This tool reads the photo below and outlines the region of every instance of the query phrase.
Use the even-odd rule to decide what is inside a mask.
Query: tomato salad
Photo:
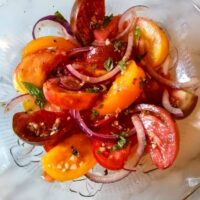
[[[70,23],[58,12],[53,15],[46,16],[37,21],[33,29],[33,40],[28,43],[22,51],[21,60],[14,73],[14,87],[22,94],[12,100],[6,105],[6,109],[10,110],[18,103],[22,103],[26,111],[13,114],[13,130],[19,138],[33,145],[42,145],[47,152],[41,159],[43,169],[47,175],[54,180],[61,181],[72,180],[84,175],[95,182],[108,183],[118,181],[135,171],[137,165],[144,154],[150,154],[153,162],[158,169],[164,169],[170,167],[175,161],[179,148],[179,134],[175,119],[183,118],[189,115],[195,107],[198,97],[187,90],[193,82],[181,83],[172,80],[169,68],[176,67],[178,56],[171,56],[169,51],[170,41],[163,29],[153,20],[143,17],[139,17],[138,12],[149,9],[145,6],[133,6],[122,14],[114,15],[105,15],[105,0],[76,0],[71,12]],[[97,163],[106,169],[115,170],[115,173],[101,176],[90,171]],[[47,26],[57,28],[59,36],[53,35],[41,36],[41,30]]]

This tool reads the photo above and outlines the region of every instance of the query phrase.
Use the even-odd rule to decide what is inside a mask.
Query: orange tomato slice
[[[55,180],[63,181],[72,180],[80,177],[87,173],[96,163],[96,161],[93,155],[92,149],[92,145],[90,139],[88,138],[83,134],[79,133],[80,134],[76,134],[72,135],[64,140],[63,142],[59,144],[55,147],[50,150],[47,154],[43,156],[42,161],[42,166],[44,171]],[[77,155],[74,155],[73,150],[74,152],[74,149]]]
[[[27,44],[24,48],[22,52],[22,58],[26,57],[26,56],[36,52],[42,49],[53,48],[53,49],[57,49],[65,51],[68,51],[78,46],[70,40],[67,40],[61,37],[51,36],[44,36],[46,37],[41,37],[37,39],[33,40]]]
[[[143,82],[145,79],[145,74],[143,70],[139,67],[138,67],[134,61],[129,61],[129,63],[127,63],[127,68],[125,72],[120,74],[113,83],[107,94],[105,96],[103,100],[95,109],[100,115],[104,115],[117,112],[122,110],[126,108],[134,102],[140,95],[143,89],[142,86]]]
[[[169,53],[169,42],[167,37],[163,30],[153,21],[149,19],[143,18],[139,18],[137,22],[137,26],[135,26],[140,28],[140,41],[141,39],[144,43],[145,47],[144,47],[147,52],[147,54],[144,59],[146,64],[153,66],[151,67],[156,67],[163,63]]]
[[[24,93],[26,90],[23,85],[22,82],[28,82],[33,84],[38,87],[42,87],[43,84],[47,77],[48,73],[52,71],[56,66],[66,58],[66,56],[63,51],[58,51],[60,50],[54,51],[42,50],[35,53],[34,53],[23,58],[21,62],[17,67],[14,73],[14,80],[13,80],[15,88],[19,91]]]

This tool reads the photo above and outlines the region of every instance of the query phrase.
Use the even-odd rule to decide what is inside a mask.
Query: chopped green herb
[[[93,120],[97,118],[96,117],[100,114],[94,109],[93,108],[91,115],[91,117]]]
[[[112,14],[108,16],[105,16],[103,23],[103,27],[105,28],[110,22],[113,16],[113,14]]]
[[[126,66],[127,62],[123,60],[120,60],[119,63],[118,63],[121,70],[121,71],[125,71],[126,70]]]
[[[135,58],[136,63],[137,62],[141,62],[143,60],[147,53],[146,53],[142,55],[136,55]]]
[[[143,89],[146,82],[146,79],[141,77],[140,78],[139,86],[142,90]]]
[[[103,106],[105,105],[101,104],[97,107],[100,109],[104,107]]]
[[[45,104],[46,101],[42,90],[33,84],[31,83],[26,82],[22,82],[25,88],[27,89],[28,93],[34,97],[35,97],[35,101],[36,105],[40,106],[39,107],[39,108],[43,108]]]
[[[132,83],[134,86],[137,80],[137,78],[134,78],[132,82]]]
[[[135,33],[135,37],[136,41],[139,41],[141,33],[141,31],[140,27],[136,26]]]
[[[126,138],[128,135],[128,133],[124,132],[122,132],[118,134],[115,134],[118,139],[117,144],[115,144],[112,148],[113,151],[118,150],[125,148],[128,144],[128,140]]]
[[[91,66],[91,71],[94,72],[95,72],[96,68],[97,70],[97,65],[95,64]]]
[[[111,71],[113,69],[114,65],[113,59],[110,57],[105,61],[104,66],[104,67],[107,71]]]
[[[4,107],[6,106],[6,102],[1,102],[1,106]]]
[[[62,14],[58,11],[57,11],[53,14],[56,16],[57,20],[61,22],[65,22],[66,20]]]
[[[122,45],[121,41],[117,40],[116,42],[115,40],[114,47],[114,52],[119,52],[121,47],[122,47]]]
[[[77,149],[72,146],[71,149],[72,147],[72,155],[77,156],[78,156],[79,153]]]
[[[86,88],[86,90],[85,91],[89,93],[98,93],[100,89],[98,87],[94,86],[93,88]]]
[[[97,22],[91,26],[95,29],[99,29],[101,26],[101,24]]]
[[[98,148],[96,151],[97,154],[101,154],[100,150]]]

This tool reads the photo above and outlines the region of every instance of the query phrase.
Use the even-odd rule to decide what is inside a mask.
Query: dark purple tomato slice
[[[13,117],[13,129],[17,136],[21,139],[28,143],[36,145],[54,144],[72,132],[72,128],[74,123],[73,120],[68,112],[51,112],[43,110],[38,110],[40,111],[30,112],[32,113],[22,112],[16,113]]]

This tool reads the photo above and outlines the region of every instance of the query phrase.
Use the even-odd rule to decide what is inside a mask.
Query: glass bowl
[[[12,117],[15,112],[22,110],[20,105],[10,112],[4,113],[4,105],[8,100],[17,95],[12,85],[12,77],[14,69],[20,60],[20,54],[23,47],[26,43],[32,39],[31,31],[34,24],[39,18],[53,13],[58,10],[68,18],[74,1],[54,0],[36,0],[32,1],[22,0],[15,1],[9,0],[0,0],[0,100],[1,104],[0,109],[0,192],[0,199],[30,200],[55,199],[84,199],[85,196],[91,199],[105,199],[126,200],[131,199],[166,200],[170,199],[175,200],[183,199],[191,193],[188,198],[197,200],[200,193],[197,189],[199,186],[198,179],[192,179],[200,177],[200,111],[199,102],[194,112],[190,116],[183,120],[178,121],[180,133],[180,151],[177,159],[174,165],[168,169],[161,171],[155,169],[149,161],[149,157],[144,157],[138,171],[119,182],[110,184],[100,184],[91,182],[84,177],[70,182],[60,183],[48,183],[42,180],[41,176],[42,172],[40,161],[40,157],[44,154],[42,147],[34,147],[19,140],[14,134],[12,128]],[[181,1],[167,1],[155,0],[151,1],[125,0],[107,0],[107,13],[121,13],[131,6],[141,4],[149,6],[152,11],[145,13],[162,25],[167,31],[173,44],[178,48],[180,59],[177,71],[177,79],[184,82],[188,80],[192,77],[199,77],[200,73],[198,66],[200,63],[200,39],[198,34],[199,16],[192,6],[191,2]],[[199,95],[199,90],[194,91]]]

